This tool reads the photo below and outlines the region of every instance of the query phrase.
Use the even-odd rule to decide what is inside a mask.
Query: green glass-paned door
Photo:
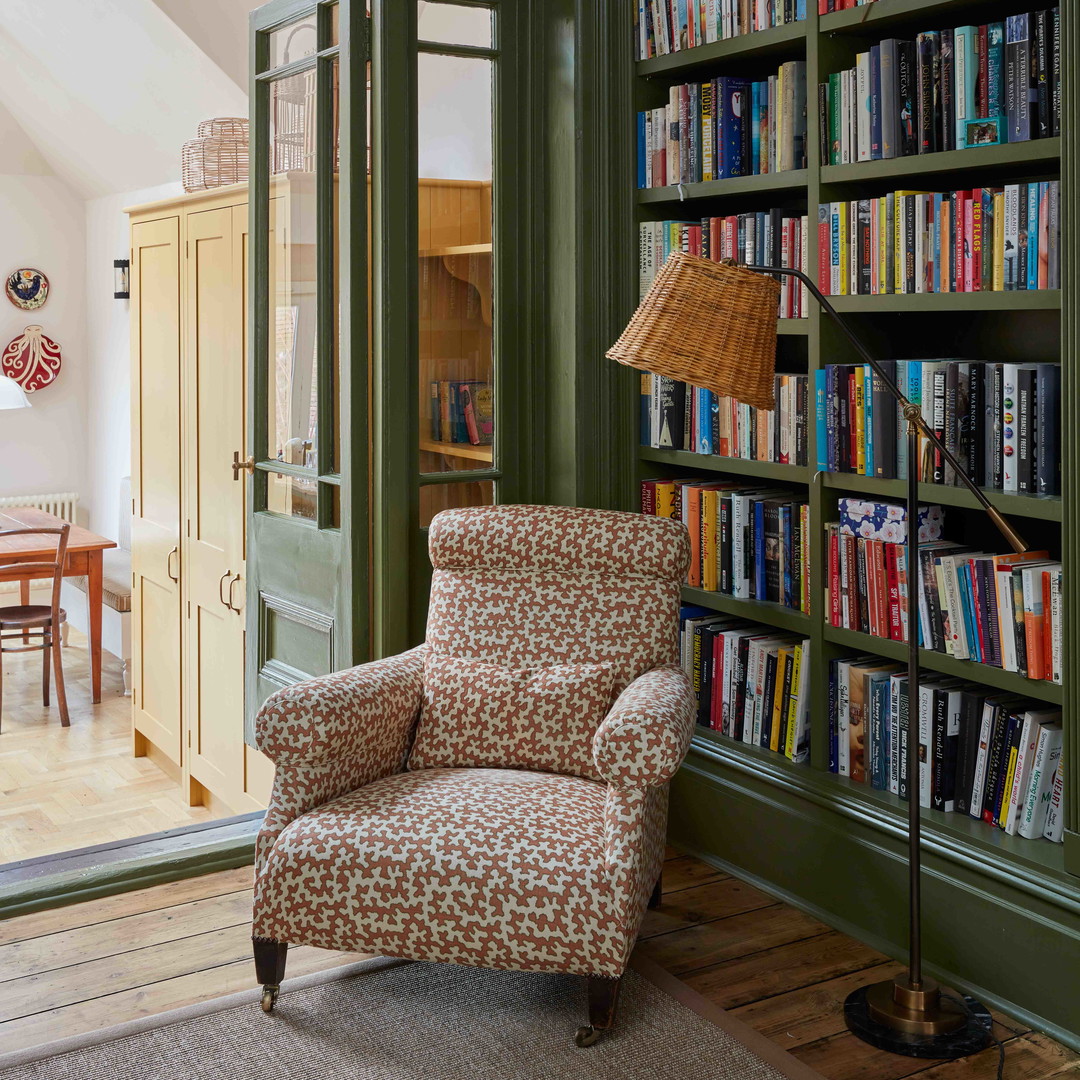
[[[368,36],[366,6],[345,0],[279,0],[254,11],[251,24],[250,339],[248,412],[253,464],[248,532],[248,616],[246,697],[249,725],[266,696],[285,685],[368,659],[367,580],[368,427],[365,413],[368,385]]]

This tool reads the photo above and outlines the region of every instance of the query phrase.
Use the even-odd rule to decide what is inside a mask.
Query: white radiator
[[[29,507],[38,508],[71,523],[75,522],[76,507],[79,501],[79,494],[72,492],[63,493],[23,495],[0,497],[0,515],[5,509]],[[0,582],[0,593],[19,592],[19,583],[16,581]],[[4,523],[0,521],[0,529],[4,528]]]
[[[79,501],[79,494],[71,492],[67,493],[23,495],[0,497],[0,514],[5,509],[31,507],[40,509],[74,524],[76,507]]]

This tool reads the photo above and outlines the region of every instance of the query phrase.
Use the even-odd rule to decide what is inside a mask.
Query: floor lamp
[[[943,997],[937,984],[923,975],[921,923],[921,811],[918,793],[919,667],[918,644],[918,542],[917,538],[920,435],[950,465],[1016,553],[1028,551],[1026,544],[968,475],[964,467],[927,425],[918,406],[909,401],[819,289],[803,272],[788,268],[712,261],[678,252],[669,258],[608,357],[634,368],[684,381],[760,408],[773,409],[778,305],[781,287],[774,274],[793,277],[804,285],[897,402],[906,423],[908,454],[906,503],[908,712],[907,771],[908,778],[909,959],[907,972],[895,979],[858,988],[845,1001],[846,1023],[855,1035],[881,1049],[913,1057],[948,1058],[964,1056],[986,1047],[992,1038],[988,1010],[970,998],[962,1002]]]

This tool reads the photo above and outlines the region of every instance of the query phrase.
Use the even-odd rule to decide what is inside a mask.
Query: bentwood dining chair
[[[52,578],[51,602],[47,605],[20,605],[0,606],[0,715],[2,713],[3,675],[3,654],[30,651],[43,651],[42,693],[44,706],[50,705],[50,653],[55,667],[56,694],[62,727],[69,725],[61,652],[61,630],[67,614],[60,608],[61,586],[71,525],[65,523],[62,528],[51,529],[39,528],[0,530],[0,538],[24,535],[57,536],[56,561],[36,562],[4,562],[4,554],[0,550],[0,580],[6,570],[17,570],[24,576],[29,574]],[[30,644],[30,638],[41,638],[40,643]],[[22,643],[18,646],[4,643],[16,640]]]

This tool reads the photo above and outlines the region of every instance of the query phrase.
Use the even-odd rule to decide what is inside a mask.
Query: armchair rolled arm
[[[695,723],[695,703],[688,678],[680,667],[672,665],[654,669],[634,680],[621,694],[595,733],[593,744],[594,761],[602,777],[611,784],[624,787],[660,786],[670,780],[680,766],[689,746]]]
[[[422,701],[423,659],[428,647],[423,645],[402,654],[365,664],[344,671],[301,682],[278,691],[266,700],[256,719],[256,746],[278,765],[313,764],[328,759],[371,758],[377,772],[395,771],[403,762]]]

